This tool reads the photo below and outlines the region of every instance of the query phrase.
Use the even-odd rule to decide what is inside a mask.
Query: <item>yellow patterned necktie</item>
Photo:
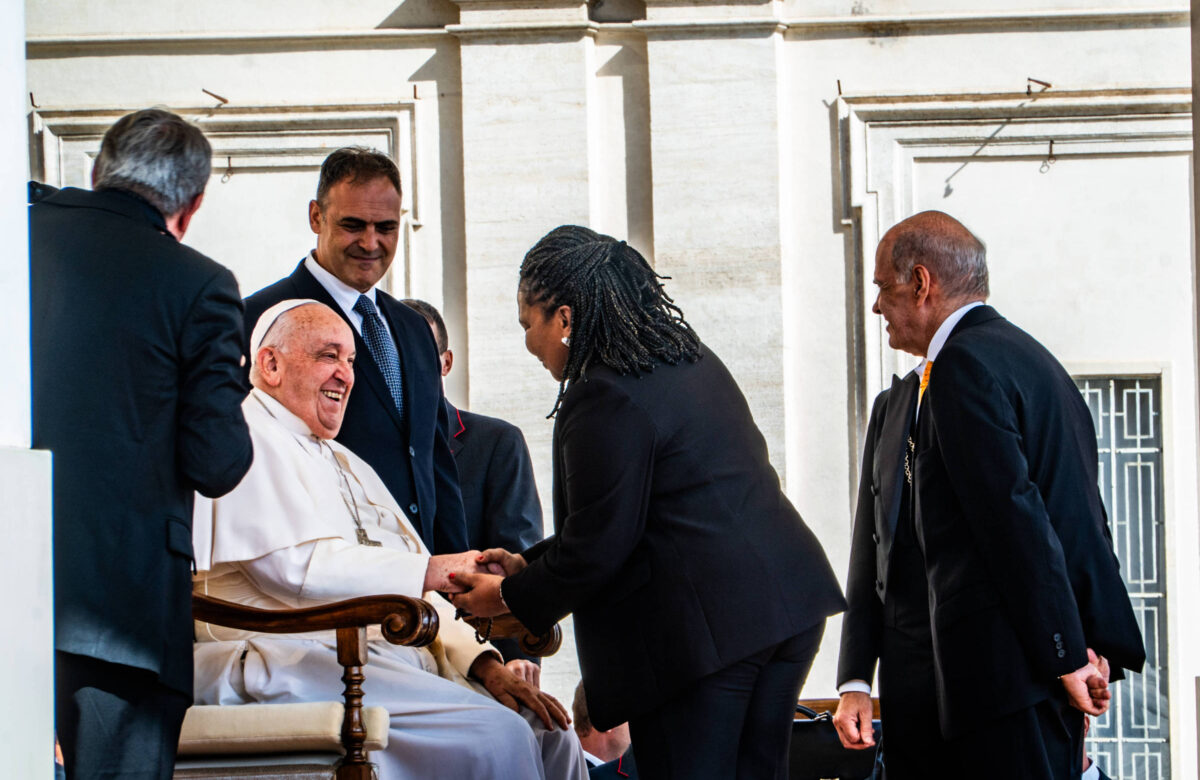
[[[933,361],[931,360],[927,360],[921,377],[918,400],[919,405],[921,401],[928,385]]]

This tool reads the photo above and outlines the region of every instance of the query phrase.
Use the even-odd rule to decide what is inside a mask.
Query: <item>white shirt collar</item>
[[[1092,761],[1088,769],[1083,772],[1080,777],[1080,780],[1099,780],[1099,769],[1095,761]]]
[[[583,749],[584,756],[590,766],[596,767],[604,764],[605,762],[596,756]]]
[[[304,261],[305,266],[318,282],[333,298],[361,335],[362,329],[362,316],[353,309],[360,295],[366,295],[377,307],[376,287],[372,286],[368,291],[362,293],[346,284],[318,263],[313,250]]]
[[[984,304],[982,301],[974,301],[963,306],[951,313],[939,326],[929,344],[926,357],[922,359],[914,370],[919,374],[923,372],[926,362],[934,361],[954,328],[968,311]]]
[[[276,399],[255,386],[251,390],[250,394],[259,401],[270,416],[302,442],[313,444],[319,448],[319,444],[307,423],[292,412]]]

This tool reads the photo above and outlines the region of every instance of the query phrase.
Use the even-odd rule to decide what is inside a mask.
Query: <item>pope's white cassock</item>
[[[197,592],[262,608],[304,607],[357,596],[385,593],[420,596],[429,554],[372,468],[337,442],[315,438],[303,421],[266,393],[255,388],[242,404],[254,444],[254,464],[235,490],[216,501],[197,497],[194,519]],[[424,594],[439,612],[439,639],[427,649],[391,645],[375,631],[370,637],[364,704],[387,707],[392,719],[387,750],[373,755],[383,780],[406,778],[587,778],[586,764],[573,729],[548,731],[526,707],[519,715],[496,702],[481,685],[466,680],[468,669],[481,652],[496,652],[476,642],[472,628],[453,618],[454,609],[440,594]],[[342,690],[334,632],[287,636],[258,634],[197,623],[195,695],[198,704],[340,700]],[[357,543],[359,526],[380,547]]]

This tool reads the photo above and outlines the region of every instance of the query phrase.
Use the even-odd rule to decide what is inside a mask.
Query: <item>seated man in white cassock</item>
[[[349,326],[329,308],[315,301],[284,301],[263,314],[252,335],[252,389],[243,406],[254,444],[254,464],[236,489],[218,500],[197,499],[195,510],[196,590],[220,598],[269,609],[309,606],[357,596],[385,593],[424,597],[436,607],[441,622],[438,640],[429,648],[395,647],[376,633],[370,639],[364,705],[386,706],[391,716],[388,748],[372,755],[382,780],[405,778],[587,778],[586,762],[562,705],[509,671],[491,646],[477,644],[472,628],[454,619],[454,609],[437,591],[454,591],[449,572],[475,569],[475,553],[431,556],[373,469],[334,440],[353,384],[354,339]],[[341,699],[341,687],[333,632],[292,636],[264,635],[198,623],[195,656],[196,704],[268,703]]]

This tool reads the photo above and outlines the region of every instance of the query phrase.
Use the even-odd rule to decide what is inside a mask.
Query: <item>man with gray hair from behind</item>
[[[166,110],[148,109],[121,117],[105,135],[93,169],[93,191],[30,186],[40,196],[30,209],[33,373],[33,447],[53,451],[53,535],[57,729],[69,778],[171,778],[181,721],[192,699],[191,522],[194,492],[215,498],[235,488],[252,463],[252,445],[241,409],[242,303],[231,271],[179,242],[201,203],[211,169],[211,148],[200,129]]]

